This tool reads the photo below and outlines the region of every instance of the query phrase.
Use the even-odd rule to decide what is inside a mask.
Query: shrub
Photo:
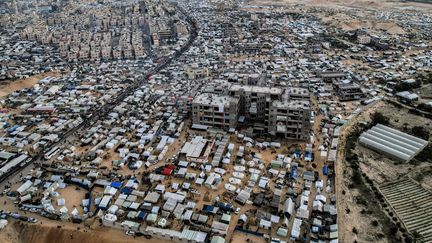
[[[421,126],[414,126],[411,130],[411,131],[413,135],[421,138],[427,140],[429,139],[429,132],[425,127]]]
[[[385,116],[380,112],[376,112],[371,116],[372,124],[373,125],[375,125],[379,123],[380,124],[384,125],[388,125],[389,123],[389,118]]]

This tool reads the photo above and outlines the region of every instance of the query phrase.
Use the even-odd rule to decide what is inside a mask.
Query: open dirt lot
[[[353,173],[351,168],[347,166],[344,156],[345,152],[343,148],[346,142],[344,138],[340,145],[338,156],[338,187],[338,199],[340,234],[340,240],[343,242],[352,242],[355,240],[358,242],[391,242],[395,239],[382,238],[388,235],[388,227],[385,229],[381,226],[388,221],[386,214],[376,201],[372,193],[370,198],[365,198],[364,190],[362,186],[353,186]],[[359,159],[359,166],[361,173],[365,174],[377,185],[397,180],[402,177],[407,175],[420,182],[423,187],[427,188],[431,188],[432,176],[431,164],[420,160],[415,163],[399,163],[380,154],[360,146],[357,143],[353,152],[357,154]],[[364,111],[352,121],[348,124],[343,133],[344,137],[354,130],[356,123],[364,121],[370,121],[370,115],[377,111],[381,112],[384,116],[389,118],[390,126],[409,133],[413,126],[424,126],[428,132],[432,130],[431,123],[429,119],[411,114],[410,115],[406,109],[398,108],[386,102],[379,102]],[[371,227],[372,223],[377,226]]]
[[[59,198],[61,198],[65,199],[65,204],[66,208],[71,212],[75,207],[77,209],[80,215],[83,213],[81,203],[82,205],[82,201],[85,197],[86,190],[80,189],[79,188],[72,185],[70,185],[66,187],[66,188],[58,190],[60,194]],[[57,205],[57,202],[54,202],[53,205]],[[79,190],[75,189],[78,188]],[[61,208],[61,206],[58,207]]]
[[[147,240],[143,238],[137,237],[126,236],[123,231],[108,229],[110,228],[100,228],[88,230],[82,228],[82,225],[64,224],[61,225],[61,229],[56,227],[61,223],[53,221],[44,222],[42,225],[38,223],[36,224],[30,224],[10,221],[8,225],[4,230],[0,232],[0,243],[56,243],[60,242],[69,243],[80,243],[84,242],[101,243],[115,243],[119,242],[130,243],[146,242],[163,243],[169,243],[166,241],[154,238]]]
[[[360,8],[372,10],[383,9],[387,10],[390,9],[410,9],[423,11],[432,12],[432,4],[413,2],[386,1],[372,0],[351,0],[347,1],[339,0],[308,0],[304,1],[294,0],[257,0],[255,1],[248,2],[249,4],[264,5],[277,5],[281,6],[285,5],[300,4],[306,6],[312,6],[334,8],[343,8],[356,9]]]
[[[13,92],[25,88],[30,88],[34,85],[40,80],[46,77],[51,76],[57,76],[60,74],[52,72],[48,72],[48,73],[41,74],[32,76],[28,78],[19,80],[11,81],[3,83],[0,83],[0,98],[4,97]]]
[[[351,0],[347,1],[337,0],[308,0],[304,1],[292,0],[281,0],[277,1],[265,0],[255,0],[247,3],[251,6],[255,5],[260,6],[278,6],[282,7],[270,10],[244,7],[244,9],[249,11],[298,12],[302,13],[306,10],[318,17],[325,23],[338,27],[346,31],[361,29],[366,29],[372,33],[376,33],[385,32],[391,35],[403,35],[410,31],[404,29],[401,25],[396,22],[380,20],[375,18],[376,11],[387,11],[391,10],[400,11],[404,10],[425,12],[426,13],[432,13],[432,4],[412,2],[387,1],[369,0]],[[321,9],[331,9],[330,14]],[[289,8],[281,8],[283,7],[291,7]]]
[[[250,243],[264,243],[265,241],[263,237],[260,237],[249,234],[247,234],[239,232],[235,232],[231,241],[232,242],[236,243],[239,242],[247,242],[248,238]]]

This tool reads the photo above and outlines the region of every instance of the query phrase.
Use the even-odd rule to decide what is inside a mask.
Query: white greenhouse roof
[[[428,143],[427,141],[399,131],[395,129],[379,124],[369,130],[365,132],[360,136],[359,141],[362,145],[378,152],[380,152],[398,160],[406,162],[410,160],[422,150],[425,148]]]

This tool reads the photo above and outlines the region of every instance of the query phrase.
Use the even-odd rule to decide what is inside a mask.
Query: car
[[[135,231],[131,230],[129,230],[125,232],[127,236],[128,235],[131,236],[135,236],[136,232],[135,234]]]
[[[238,207],[235,209],[235,214],[239,214],[241,209]]]

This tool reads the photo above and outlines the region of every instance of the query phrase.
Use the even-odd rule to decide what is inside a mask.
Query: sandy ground
[[[81,216],[82,212],[83,214],[82,205],[81,207],[82,201],[85,197],[85,195],[86,191],[82,189],[76,191],[76,187],[72,185],[68,185],[63,189],[57,190],[60,194],[61,195],[57,198],[61,198],[65,199],[65,205],[69,212],[70,213],[73,209],[75,206]],[[57,201],[53,202],[53,205],[57,205]],[[61,208],[61,206],[60,206],[56,208]]]
[[[366,29],[373,34],[377,34],[381,32],[385,32],[391,35],[401,35],[410,30],[405,30],[395,21],[386,21],[375,19],[374,15],[376,10],[380,10],[387,11],[391,9],[396,11],[409,10],[418,11],[426,13],[432,13],[432,4],[419,3],[415,2],[381,1],[377,0],[350,0],[346,1],[340,0],[307,0],[303,1],[295,0],[284,0],[278,1],[262,0],[248,2],[249,5],[243,7],[242,10],[252,12],[258,11],[287,12],[304,12],[306,9],[316,16],[321,18],[324,23],[330,24],[348,31],[359,29]],[[254,8],[253,5],[265,6],[268,5],[275,6],[271,10],[263,8]],[[326,8],[334,10],[330,15],[326,12],[322,12],[319,8]],[[281,8],[283,7],[290,7],[288,8]]]
[[[278,5],[280,6],[297,4],[307,6],[327,7],[336,9],[341,8],[353,9],[362,8],[371,10],[382,9],[388,10],[389,9],[403,9],[407,8],[421,11],[432,12],[432,6],[431,4],[412,2],[383,1],[375,0],[350,0],[346,1],[342,0],[307,0],[303,1],[295,0],[283,0],[279,1],[265,0],[257,0],[249,2],[249,4],[264,5]]]
[[[396,23],[388,22],[380,22],[368,20],[353,20],[351,21],[347,21],[339,23],[339,27],[346,31],[349,31],[363,28],[370,29],[374,30],[385,31],[390,34],[404,34],[406,33],[404,29],[397,24]]]
[[[425,118],[412,115],[408,115],[406,110],[397,108],[390,104],[383,102],[378,102],[362,112],[361,114],[349,122],[341,134],[337,160],[337,185],[339,224],[341,226],[339,230],[339,240],[342,242],[352,242],[356,240],[359,242],[382,242],[382,240],[372,236],[382,232],[380,227],[370,227],[372,220],[377,220],[372,215],[362,212],[365,208],[363,205],[359,205],[356,201],[356,197],[361,194],[356,190],[348,189],[347,185],[351,183],[348,178],[344,177],[344,171],[350,171],[350,169],[345,167],[343,160],[345,152],[343,148],[345,143],[344,138],[353,128],[353,125],[360,121],[367,121],[372,113],[378,111],[390,118],[390,122],[392,126],[402,130],[404,126],[408,126],[408,129],[414,126],[419,125],[425,126],[430,129],[432,129],[431,121]],[[360,169],[365,173],[374,181],[379,184],[395,180],[407,174],[414,178],[420,172],[430,168],[430,164],[423,163],[417,166],[409,164],[397,164],[392,160],[380,154],[357,145],[356,151],[360,156]],[[427,188],[431,188],[432,176],[424,176],[422,181],[422,185]],[[351,231],[355,227],[359,233],[355,234]],[[346,212],[349,208],[349,214]],[[344,196],[341,191],[345,192]]]
[[[8,225],[4,230],[0,232],[0,243],[56,243],[60,242],[65,243],[80,243],[84,242],[99,243],[115,243],[119,242],[132,243],[144,242],[164,243],[168,243],[169,241],[162,240],[154,238],[148,240],[144,238],[127,236],[123,231],[116,230],[112,230],[108,228],[88,229],[83,229],[82,225],[63,224],[55,221],[34,224],[23,223],[16,221],[10,221]],[[57,228],[61,224],[61,229]]]
[[[4,97],[13,92],[25,88],[29,88],[36,84],[38,81],[46,77],[51,76],[57,76],[60,74],[53,72],[48,72],[41,74],[32,76],[28,78],[9,82],[0,84],[0,98]]]
[[[264,238],[262,237],[255,236],[250,234],[247,234],[239,232],[235,232],[232,237],[231,242],[237,243],[243,242],[247,242],[248,238],[250,243],[262,243],[266,242]]]
[[[346,170],[344,163],[344,155],[345,153],[344,148],[346,135],[352,131],[354,124],[365,119],[369,114],[374,112],[382,106],[382,102],[378,102],[362,112],[360,115],[349,121],[349,122],[343,129],[339,138],[339,145],[336,163],[336,186],[338,215],[339,233],[339,242],[354,242],[355,239],[359,242],[371,242],[369,233],[370,227],[370,219],[361,214],[361,208],[355,203],[354,199],[358,192],[349,190],[347,187],[348,182],[347,178],[344,178],[344,170]],[[359,234],[354,234],[352,230],[354,226],[359,232]],[[346,208],[349,208],[350,214],[346,213]],[[345,194],[341,194],[344,190]]]

